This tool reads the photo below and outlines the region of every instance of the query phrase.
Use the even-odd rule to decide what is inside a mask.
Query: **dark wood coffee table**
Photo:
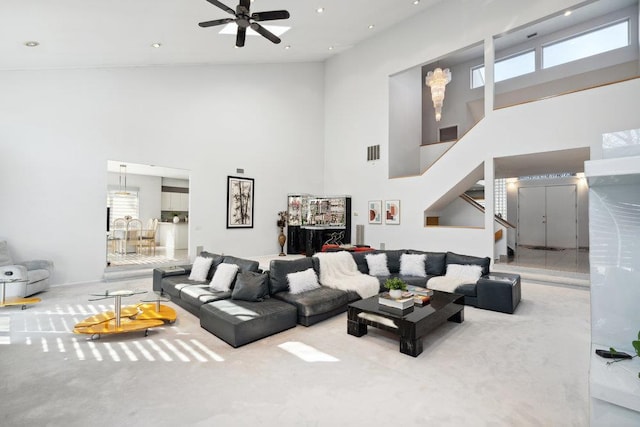
[[[353,336],[360,337],[366,334],[368,325],[394,333],[400,337],[400,352],[415,357],[423,352],[422,338],[442,324],[448,321],[460,323],[464,321],[464,295],[434,291],[429,304],[422,306],[414,306],[413,311],[408,313],[397,310],[391,310],[379,304],[377,296],[354,302],[348,306],[348,333]]]

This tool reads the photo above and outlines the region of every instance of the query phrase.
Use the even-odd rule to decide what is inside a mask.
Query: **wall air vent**
[[[371,146],[367,147],[367,161],[372,161],[379,160],[380,158],[380,145],[373,145],[375,146]]]

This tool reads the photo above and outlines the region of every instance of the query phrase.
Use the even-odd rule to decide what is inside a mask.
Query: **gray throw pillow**
[[[237,300],[241,300],[253,302],[262,302],[269,292],[268,287],[268,278],[267,274],[262,274],[254,272],[240,272],[237,276],[235,284],[232,293],[231,298]]]

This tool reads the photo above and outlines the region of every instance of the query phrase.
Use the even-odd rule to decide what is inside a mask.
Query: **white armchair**
[[[46,260],[36,260],[19,263],[14,263],[10,255],[6,241],[0,241],[0,277],[20,280],[24,280],[26,285],[23,289],[21,286],[19,293],[24,293],[24,295],[18,294],[10,296],[22,297],[26,297],[42,291],[49,287],[49,280],[53,267],[53,262]],[[9,288],[6,293],[9,294]]]

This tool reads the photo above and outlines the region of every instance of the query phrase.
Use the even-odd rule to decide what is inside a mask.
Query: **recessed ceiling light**
[[[156,43],[158,42],[151,44],[151,47],[156,48],[158,48],[162,46],[162,44],[160,43]]]
[[[368,27],[368,29],[372,29],[376,26],[374,24],[370,24]]]
[[[24,43],[25,46],[30,47],[34,47],[39,46],[40,43],[36,41],[28,41]]]
[[[324,8],[322,7],[318,7],[316,10],[317,13],[322,13],[324,12]]]
[[[572,11],[571,10],[567,10],[564,14],[565,17],[571,15],[572,13]]]
[[[285,48],[285,50],[287,50],[291,49],[291,46],[290,45],[286,45]]]
[[[420,2],[420,0],[414,0],[413,3],[414,5],[418,5]]]
[[[330,51],[334,49],[334,47],[333,46],[329,46],[328,50],[330,50]]]

